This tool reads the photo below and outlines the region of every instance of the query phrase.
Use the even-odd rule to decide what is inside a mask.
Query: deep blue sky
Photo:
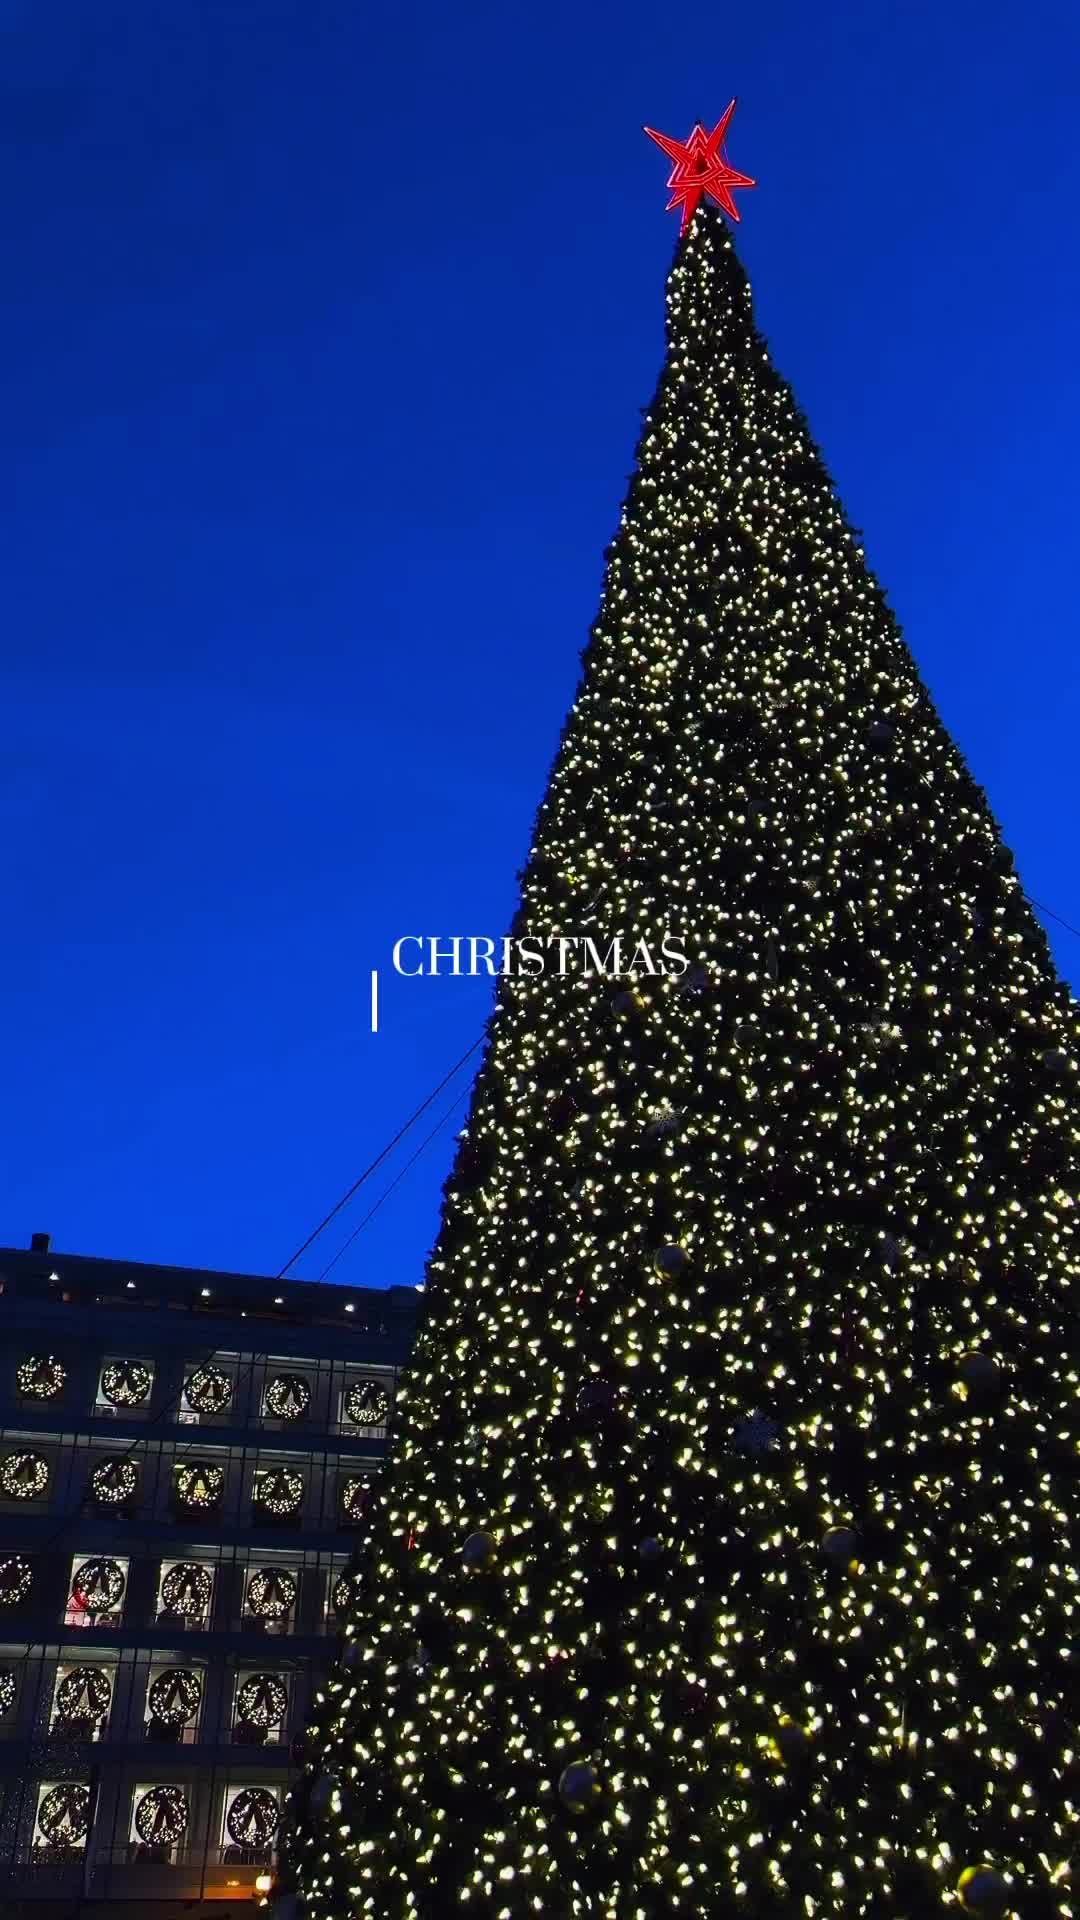
[[[1080,925],[1076,816],[1077,293],[1075,84],[1080,34],[1072,0],[995,9],[963,0],[722,7],[696,0],[367,8],[346,0],[5,0],[0,6],[0,374],[8,459],[1,576],[3,649],[0,1243],[48,1228],[66,1250],[272,1273],[474,1037],[490,1003],[484,986],[395,982],[378,1039],[368,1033],[368,973],[405,931],[502,932],[600,588],[602,563],[662,354],[663,286],[675,238],[663,158],[639,132],[643,120],[680,135],[739,95],[730,160],[760,180],[739,230],[763,328],[800,398],[942,711],[992,798],[1032,895]],[[451,1146],[448,1128],[357,1241],[334,1276],[368,1285],[419,1280]],[[300,1268],[314,1276],[360,1216],[354,1209]],[[1062,969],[1080,977],[1080,940],[1054,934]]]

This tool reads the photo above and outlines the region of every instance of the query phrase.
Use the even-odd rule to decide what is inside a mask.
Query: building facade
[[[0,1250],[0,1909],[6,1920],[58,1920],[143,1911],[159,1920],[249,1910],[272,1876],[281,1811],[314,1687],[332,1657],[348,1590],[347,1567],[398,1379],[415,1334],[417,1289],[359,1289],[141,1265],[54,1253],[43,1235],[26,1251]]]

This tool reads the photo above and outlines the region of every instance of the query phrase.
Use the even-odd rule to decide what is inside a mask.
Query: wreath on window
[[[6,1455],[0,1462],[0,1491],[9,1498],[24,1501],[38,1499],[47,1490],[49,1479],[49,1464],[43,1455],[31,1452],[19,1452]]]
[[[148,1705],[152,1719],[164,1725],[172,1727],[185,1725],[193,1718],[201,1703],[203,1691],[201,1678],[194,1670],[170,1668],[160,1673],[151,1684],[148,1694]]]
[[[17,1683],[15,1674],[9,1669],[0,1669],[0,1718],[4,1717],[10,1710],[16,1697]]]
[[[203,1617],[209,1608],[212,1592],[212,1574],[208,1567],[198,1563],[178,1563],[170,1568],[163,1578],[161,1589],[161,1599],[164,1610],[186,1618]]]
[[[108,1674],[99,1668],[80,1666],[70,1670],[58,1684],[55,1703],[57,1717],[66,1722],[101,1722],[108,1716],[112,1695],[111,1683]]]
[[[126,1588],[126,1575],[116,1559],[101,1557],[86,1560],[77,1567],[72,1580],[71,1599],[76,1607],[88,1613],[103,1614],[116,1611],[122,1602]]]
[[[108,1362],[103,1369],[101,1377],[101,1391],[106,1401],[115,1406],[134,1406],[143,1404],[149,1396],[153,1379],[152,1368],[143,1362],[134,1360]]]
[[[223,1465],[203,1462],[194,1462],[175,1468],[175,1487],[176,1497],[180,1505],[192,1511],[207,1511],[213,1509],[220,1499],[224,1488],[225,1472]]]
[[[220,1368],[207,1365],[196,1370],[187,1380],[184,1390],[184,1396],[190,1408],[201,1413],[218,1414],[230,1406],[233,1395],[233,1382],[230,1376]]]
[[[138,1485],[138,1468],[134,1461],[123,1456],[105,1458],[94,1467],[90,1480],[90,1486],[93,1497],[100,1504],[106,1506],[119,1506],[134,1497]]]
[[[279,1823],[279,1810],[276,1798],[267,1788],[251,1787],[241,1790],[231,1802],[226,1821],[227,1834],[235,1844],[242,1847],[267,1847],[273,1842]]]
[[[284,1683],[274,1674],[258,1673],[250,1676],[239,1686],[236,1698],[236,1720],[240,1724],[262,1728],[276,1727],[284,1721],[288,1707],[288,1694]]]
[[[370,1482],[366,1476],[349,1475],[345,1478],[342,1484],[341,1501],[343,1516],[346,1520],[356,1523],[362,1521],[365,1515],[370,1497]]]
[[[300,1511],[304,1494],[304,1479],[301,1472],[287,1467],[255,1470],[253,1494],[256,1504],[274,1517],[287,1517]]]
[[[88,1786],[77,1782],[64,1782],[49,1789],[43,1796],[38,1809],[37,1821],[39,1830],[48,1844],[60,1847],[77,1847],[84,1844],[89,1833],[90,1817],[90,1790]]]
[[[175,1844],[183,1838],[188,1824],[189,1813],[187,1800],[179,1787],[172,1785],[160,1785],[150,1788],[138,1801],[134,1816],[135,1831],[140,1839],[150,1845]]]
[[[297,1580],[294,1574],[285,1569],[271,1568],[257,1570],[250,1578],[247,1589],[247,1604],[250,1612],[258,1618],[278,1621],[287,1617],[295,1603],[297,1592]]]
[[[10,1609],[22,1603],[30,1595],[33,1579],[33,1572],[29,1562],[18,1556],[10,1556],[0,1561],[0,1609]]]
[[[280,1420],[293,1420],[301,1418],[306,1414],[311,1402],[311,1390],[306,1378],[296,1374],[285,1374],[274,1377],[267,1385],[264,1396],[264,1414]]]
[[[62,1391],[66,1378],[66,1369],[57,1357],[50,1355],[34,1355],[26,1358],[18,1365],[16,1375],[17,1391],[22,1398],[45,1400],[55,1398]]]
[[[385,1387],[375,1380],[365,1379],[355,1383],[348,1388],[345,1398],[345,1409],[348,1419],[357,1425],[378,1427],[385,1424],[390,1410],[390,1397]]]
[[[360,1597],[362,1591],[360,1577],[356,1574],[345,1571],[341,1574],[332,1587],[331,1596],[331,1605],[338,1618],[346,1618]]]

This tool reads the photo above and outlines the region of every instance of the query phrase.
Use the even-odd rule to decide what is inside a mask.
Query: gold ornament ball
[[[582,1814],[593,1808],[601,1797],[602,1791],[597,1769],[589,1762],[575,1762],[566,1768],[559,1779],[558,1789],[560,1797],[568,1809],[575,1814]]]
[[[1008,1907],[1008,1887],[1002,1875],[994,1868],[984,1863],[966,1869],[959,1879],[957,1890],[964,1907],[971,1912],[994,1916],[1004,1915]]]
[[[472,1534],[466,1539],[463,1549],[463,1556],[466,1566],[471,1570],[486,1570],[494,1564],[497,1554],[497,1548],[494,1536],[487,1532],[480,1531]]]

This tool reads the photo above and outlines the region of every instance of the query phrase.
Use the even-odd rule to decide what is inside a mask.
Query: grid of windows
[[[67,1274],[34,1279],[29,1309],[9,1276],[19,1257],[0,1252],[0,1740],[22,1743],[0,1780],[0,1898],[80,1890],[90,1899],[128,1898],[152,1915],[154,1899],[250,1897],[258,1874],[273,1864],[281,1813],[315,1690],[340,1633],[350,1591],[349,1569],[409,1343],[403,1331],[376,1358],[359,1316],[378,1330],[381,1309],[351,1301],[346,1290],[251,1282],[245,1308],[206,1322],[219,1290],[213,1276],[164,1276],[150,1293],[149,1269],[116,1267],[94,1297],[106,1310],[98,1340],[86,1338],[87,1316],[64,1313]],[[271,1308],[287,1323],[287,1339],[266,1338]],[[309,1344],[302,1314],[309,1295],[320,1309]]]

